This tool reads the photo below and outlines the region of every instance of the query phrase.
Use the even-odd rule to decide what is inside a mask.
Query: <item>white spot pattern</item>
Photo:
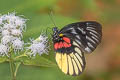
[[[97,43],[92,39],[90,37],[86,36],[86,39],[94,43],[95,44]]]

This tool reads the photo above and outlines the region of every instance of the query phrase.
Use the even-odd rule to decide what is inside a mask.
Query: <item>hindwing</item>
[[[85,64],[85,59],[84,55],[79,48],[76,47],[74,52],[68,53],[70,54],[64,53],[62,53],[56,52],[56,61],[60,69],[66,74],[74,76],[79,75],[84,71],[85,66],[86,62]]]

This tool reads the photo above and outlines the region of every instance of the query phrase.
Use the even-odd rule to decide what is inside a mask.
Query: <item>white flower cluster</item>
[[[27,53],[31,56],[36,56],[36,54],[39,54],[40,55],[44,53],[47,54],[48,52],[49,45],[48,47],[47,43],[48,45],[48,37],[46,35],[42,34],[39,36],[40,37],[35,40],[32,40],[32,42],[30,46],[29,48],[28,46],[28,50],[32,51],[29,53]]]
[[[24,42],[20,39],[22,39],[22,32],[25,30],[26,24],[25,25],[26,19],[24,19],[20,17],[15,15],[15,13],[10,13],[12,14],[8,13],[10,14],[1,15],[0,18],[0,33],[1,37],[0,50],[0,56],[8,55],[7,54],[9,51],[11,47],[12,49],[13,47],[14,51],[18,51],[23,49]]]

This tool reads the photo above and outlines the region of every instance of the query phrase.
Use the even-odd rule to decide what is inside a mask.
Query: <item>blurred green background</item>
[[[40,65],[38,66],[26,66],[29,65],[34,65],[36,64],[31,64],[21,65],[17,75],[17,80],[120,80],[120,0],[0,0],[0,14],[6,14],[9,12],[16,12],[17,15],[23,15],[24,18],[28,19],[27,24],[27,29],[25,33],[24,34],[24,38],[25,42],[27,42],[29,37],[36,38],[40,35],[41,31],[44,30],[48,27],[52,28],[54,26],[48,14],[50,7],[54,13],[53,17],[57,26],[61,29],[64,25],[69,24],[73,22],[80,21],[93,20],[97,21],[101,23],[103,27],[103,37],[102,42],[92,54],[85,54],[86,58],[86,68],[84,72],[79,76],[75,77],[66,75],[59,70],[58,67],[54,66],[49,67],[43,66],[45,64],[44,61],[47,62],[46,60],[47,60],[55,64],[54,53],[52,49],[49,55],[43,55],[37,59],[35,59],[37,64],[41,59]],[[6,62],[0,64],[0,80],[10,80],[10,75],[9,64]],[[52,33],[52,29],[49,29],[50,33]],[[41,57],[42,58],[44,59],[42,61]],[[52,48],[52,43],[51,46]],[[50,64],[52,63],[47,63]]]

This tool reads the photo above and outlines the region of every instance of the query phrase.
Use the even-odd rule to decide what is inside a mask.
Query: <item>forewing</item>
[[[70,24],[66,26],[60,30],[60,33],[62,33],[67,36],[71,37],[71,39],[77,43],[82,51],[85,52],[90,53],[95,50],[95,49],[100,42],[101,42],[102,34],[102,27],[98,22],[92,21],[88,21],[84,22],[79,22]]]

